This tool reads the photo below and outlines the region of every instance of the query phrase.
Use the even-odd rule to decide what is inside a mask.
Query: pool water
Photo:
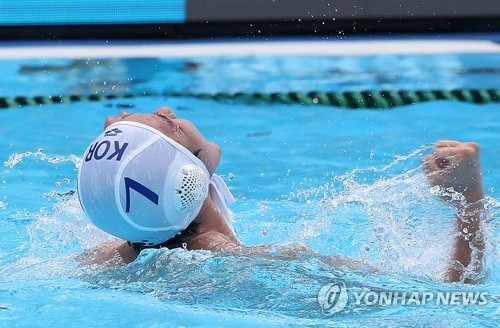
[[[117,326],[148,327],[195,326],[363,326],[368,323],[378,326],[497,326],[500,283],[498,263],[500,164],[500,104],[479,105],[443,101],[418,104],[387,110],[349,110],[318,106],[251,104],[190,99],[147,97],[139,99],[29,107],[1,111],[0,158],[3,163],[0,178],[0,326]],[[134,263],[120,269],[81,264],[77,255],[113,238],[95,229],[84,215],[75,194],[77,169],[86,146],[101,131],[104,118],[126,109],[132,112],[151,111],[167,103],[179,116],[193,121],[207,138],[220,144],[224,156],[217,172],[223,176],[238,201],[233,205],[235,230],[245,245],[271,244],[292,247],[305,244],[321,255],[339,254],[358,259],[380,270],[376,273],[328,266],[317,255],[300,259],[255,257],[161,249],[144,251]],[[72,60],[8,61],[0,63],[12,71],[2,86],[6,95],[105,92],[114,85],[128,91],[157,88],[163,90],[239,91],[338,90],[453,88],[498,88],[499,57],[494,55],[449,55],[432,57],[420,56],[381,56],[324,58],[321,64],[317,58],[206,58],[155,60],[99,60],[101,64],[75,66]],[[431,151],[433,142],[441,138],[474,141],[480,143],[489,218],[488,277],[479,285],[446,284],[439,281],[450,250],[453,213],[431,193],[419,166],[421,157]],[[467,291],[488,292],[487,305],[455,306],[430,304],[419,306],[401,305],[375,306],[348,304],[345,310],[332,316],[324,315],[316,299],[321,286],[342,279],[350,290],[421,291]],[[340,65],[344,73],[327,73],[316,81],[310,73],[329,69]],[[433,79],[428,66],[444,72]],[[380,84],[381,76],[394,76],[394,80]],[[262,78],[266,67],[271,67],[269,77]],[[129,62],[136,70],[124,70]]]
[[[0,83],[1,96],[27,96],[46,95],[130,93],[171,91],[180,92],[237,92],[332,91],[337,92],[375,90],[407,90],[472,88],[477,89],[499,89],[498,77],[500,73],[500,54],[472,54],[406,55],[325,56],[216,56],[179,58],[111,58],[37,59],[1,60],[0,65],[4,76]]]

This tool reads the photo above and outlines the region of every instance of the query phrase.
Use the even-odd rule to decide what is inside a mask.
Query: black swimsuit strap
[[[137,254],[140,254],[141,251],[145,249],[158,249],[166,246],[163,245],[167,243],[166,242],[161,244],[149,246],[145,245],[142,243],[137,243],[127,242],[129,246],[130,246],[135,250]]]

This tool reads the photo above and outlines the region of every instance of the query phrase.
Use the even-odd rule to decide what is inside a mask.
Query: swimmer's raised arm
[[[449,282],[461,282],[472,283],[477,282],[483,269],[485,240],[483,219],[486,215],[486,211],[482,202],[484,195],[481,164],[479,158],[479,145],[472,142],[461,142],[450,140],[443,140],[437,142],[433,153],[424,157],[423,166],[431,185],[440,187],[442,192],[442,198],[453,206],[456,212],[455,237],[450,266],[444,279]],[[455,193],[464,197],[451,197]]]

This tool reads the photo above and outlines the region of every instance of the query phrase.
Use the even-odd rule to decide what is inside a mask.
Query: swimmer
[[[143,249],[165,247],[170,249],[181,247],[191,250],[221,251],[252,256],[291,258],[296,259],[313,252],[305,247],[292,248],[276,247],[280,255],[270,254],[271,246],[261,246],[247,247],[242,245],[233,229],[227,204],[235,201],[224,181],[214,173],[219,164],[221,153],[219,146],[206,140],[191,122],[177,118],[175,113],[169,107],[162,107],[151,114],[132,114],[125,112],[106,119],[104,132],[88,147],[84,155],[78,177],[78,192],[80,201],[86,214],[97,227],[123,240],[105,244],[86,254],[87,262],[96,263],[118,260],[122,265],[134,261]],[[434,152],[423,159],[423,167],[432,185],[448,190],[452,189],[463,196],[462,200],[451,199],[448,195],[441,196],[456,208],[456,233],[450,267],[444,279],[449,282],[474,282],[474,277],[481,273],[483,261],[484,239],[481,226],[485,210],[481,201],[484,197],[478,144],[446,140],[437,142]],[[365,264],[338,256],[324,256],[315,254],[328,264],[359,269],[371,269]]]
[[[483,232],[487,212],[482,201],[485,197],[482,179],[482,171],[479,156],[479,144],[472,142],[460,142],[452,140],[442,140],[437,142],[433,153],[423,158],[423,168],[431,185],[440,187],[440,190],[445,191],[441,196],[445,201],[453,206],[456,214],[455,227],[455,236],[450,265],[445,280],[451,282],[476,282],[477,278],[482,272],[484,260],[485,236]],[[457,193],[460,197],[456,197]]]

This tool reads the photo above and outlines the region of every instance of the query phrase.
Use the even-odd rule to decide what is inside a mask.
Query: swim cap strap
[[[224,181],[219,175],[213,174],[210,183],[209,188],[209,192],[212,200],[228,225],[234,233],[233,226],[232,228],[231,214],[226,204],[232,204],[235,200],[232,194]]]

